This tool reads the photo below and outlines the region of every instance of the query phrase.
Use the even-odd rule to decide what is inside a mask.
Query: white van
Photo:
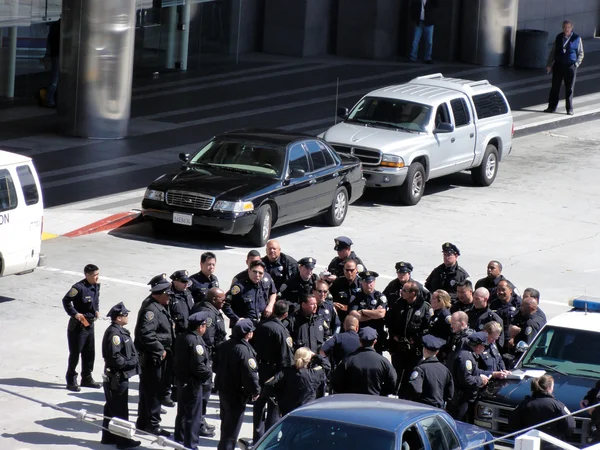
[[[39,179],[31,158],[13,153],[0,150],[0,277],[13,274],[19,274],[32,271],[40,264],[40,253],[43,224],[43,202]]]

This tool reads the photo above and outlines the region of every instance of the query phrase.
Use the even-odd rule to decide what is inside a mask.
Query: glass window
[[[503,96],[498,91],[494,91],[488,93],[473,95],[473,101],[478,118],[482,119],[508,113],[508,106]]]
[[[290,148],[289,165],[290,170],[298,169],[306,172],[310,172],[310,169],[307,157],[306,152],[301,144],[297,143]]]
[[[470,124],[470,116],[468,108],[466,102],[463,98],[452,99],[450,102],[455,122],[455,127],[459,127]]]
[[[26,204],[27,205],[33,205],[38,203],[39,199],[39,193],[33,175],[29,166],[18,166],[17,169],[17,174],[20,181]]]
[[[446,103],[440,104],[436,111],[435,124],[436,128],[441,122],[447,123],[451,123],[449,113],[448,107]]]
[[[5,211],[13,209],[17,207],[18,203],[16,190],[11,176],[7,169],[0,169],[0,211]]]
[[[318,143],[318,144],[322,150],[328,167],[336,164],[336,160],[332,154],[332,153],[323,143],[319,142]]]
[[[322,149],[318,143],[314,141],[306,141],[305,145],[308,151],[313,164],[313,170],[316,171],[328,167],[328,164]]]
[[[416,425],[412,425],[405,430],[402,435],[401,449],[418,450],[424,450],[425,447],[420,433]],[[431,448],[436,448],[435,446]]]
[[[430,119],[431,107],[422,104],[396,99],[392,99],[373,97],[365,97],[354,107],[345,121],[349,123],[353,122],[363,124],[368,124],[390,128],[405,129],[409,131],[425,131]]]
[[[419,422],[419,423],[423,429],[432,449],[447,450],[451,450],[460,449],[460,445],[451,427],[442,419],[436,416],[431,416]]]

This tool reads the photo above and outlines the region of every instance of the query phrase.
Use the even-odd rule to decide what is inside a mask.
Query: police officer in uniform
[[[234,326],[237,321],[243,318],[251,319],[256,326],[263,317],[270,317],[276,300],[276,293],[271,291],[271,283],[266,284],[262,282],[265,272],[265,264],[260,260],[251,262],[248,271],[248,278],[236,282],[231,288],[226,297],[226,302],[223,307],[223,311],[230,320],[231,326]]]
[[[397,302],[394,307],[387,315],[387,323],[390,335],[388,347],[392,358],[392,362],[399,376],[399,395],[404,396],[411,372],[422,356],[422,336],[429,333],[429,324],[431,317],[431,305],[423,300],[419,295],[420,291],[416,283],[409,281],[402,287],[402,301]]]
[[[496,313],[502,320],[503,328],[503,340],[499,340],[498,344],[502,351],[506,351],[508,348],[508,342],[510,339],[510,326],[518,312],[521,306],[521,298],[513,292],[507,280],[503,280],[498,283],[496,290],[496,298],[490,305],[490,309]]]
[[[397,274],[397,278],[389,283],[383,291],[383,293],[386,297],[388,301],[388,308],[391,308],[397,301],[401,300],[401,290],[404,284],[409,281],[414,281],[420,289],[420,294],[423,299],[428,302],[430,301],[431,294],[422,284],[417,281],[412,279],[411,275],[414,269],[412,264],[409,262],[400,261],[395,264],[395,269]]]
[[[139,374],[140,370],[138,355],[129,332],[125,327],[128,322],[129,311],[121,301],[111,308],[107,315],[111,319],[111,323],[105,331],[102,342],[102,353],[105,363],[103,387],[106,399],[103,413],[104,417],[101,444],[116,444],[119,449],[133,448],[139,446],[141,442],[111,434],[108,430],[110,419],[115,416],[128,422],[129,418],[128,397],[129,379]]]
[[[432,313],[429,325],[429,334],[444,340],[444,344],[446,343],[452,334],[451,321],[451,315],[449,309],[451,303],[451,299],[448,293],[443,290],[437,290],[432,295],[431,299]]]
[[[322,316],[317,314],[317,302],[316,298],[311,292],[302,296],[300,307],[298,311],[287,318],[287,325],[293,340],[294,348],[296,350],[301,347],[306,347],[315,353],[317,353],[325,341],[328,324]]]
[[[503,266],[498,260],[493,260],[488,263],[487,268],[487,276],[478,280],[475,285],[475,289],[482,287],[486,288],[490,293],[490,297],[489,302],[491,303],[496,297],[496,289],[500,281],[506,280],[509,284],[514,292],[518,294],[516,287],[502,275]]]
[[[461,283],[457,285],[457,301],[451,306],[450,311],[451,314],[458,311],[463,311],[467,314],[473,307],[473,286],[470,280],[465,280]]]
[[[293,365],[293,342],[289,332],[282,322],[287,318],[289,307],[287,301],[279,300],[274,307],[272,318],[258,325],[253,338],[252,345],[256,351],[258,362],[259,380],[262,388],[264,383],[286,367]],[[276,404],[264,394],[254,403],[253,412],[253,422],[254,426],[253,441],[257,442],[271,426],[276,423],[280,415]]]
[[[364,264],[351,248],[353,241],[349,238],[344,236],[340,236],[334,239],[335,244],[334,249],[337,252],[338,256],[332,259],[328,266],[329,277],[326,278],[328,282],[333,282],[336,278],[344,276],[344,263],[349,259],[355,260],[357,264],[357,270],[360,272],[367,270]]]
[[[488,307],[489,292],[486,288],[482,287],[475,290],[473,297],[473,308],[467,313],[469,320],[469,327],[476,331],[482,331],[486,323],[493,321],[497,322],[502,325],[504,325],[502,319]],[[500,336],[500,341],[504,342],[503,332]]]
[[[99,316],[99,304],[100,284],[98,283],[99,275],[99,268],[92,264],[87,264],[84,269],[85,278],[73,285],[62,301],[64,309],[70,317],[67,332],[69,351],[68,366],[66,374],[67,389],[76,392],[80,391],[80,387],[77,382],[77,374],[76,370],[81,354],[82,369],[81,386],[98,389],[102,386],[92,378],[95,356],[94,322]]]
[[[339,393],[350,393],[386,396],[395,393],[397,384],[397,375],[395,369],[385,357],[377,353],[374,348],[377,338],[377,331],[369,327],[360,329],[359,335],[361,347],[345,359],[333,372],[331,381],[334,392]]]
[[[506,369],[505,363],[495,343],[503,332],[503,328],[501,324],[495,321],[485,323],[483,329],[488,335],[488,339],[484,350],[478,359],[479,359],[479,367],[483,370],[487,372],[505,371]]]
[[[281,285],[278,298],[286,300],[292,304],[295,311],[298,308],[301,298],[308,293],[312,293],[315,284],[318,279],[317,275],[313,273],[314,268],[316,264],[316,260],[311,257],[304,257],[298,261],[299,269],[298,273],[293,276],[288,282]]]
[[[317,314],[321,315],[327,323],[327,329],[326,338],[329,338],[339,331],[341,325],[337,311],[333,303],[329,298],[329,284],[322,280],[318,280],[315,284],[312,294],[317,298]]]
[[[141,369],[139,392],[138,416],[136,427],[155,435],[170,436],[169,431],[160,428],[161,401],[165,398],[165,375],[168,361],[172,356],[172,347],[175,339],[173,322],[168,309],[168,304],[172,293],[170,284],[165,273],[156,276],[148,283],[151,287],[149,297],[145,299],[139,311],[135,329],[135,345],[140,355]]]
[[[175,329],[176,335],[187,332],[187,322],[190,312],[194,305],[194,299],[188,287],[190,280],[189,273],[185,270],[178,270],[171,275],[170,278],[172,282],[171,290],[173,291],[169,304],[169,309],[172,319],[175,324]]]
[[[205,427],[205,422],[202,412],[203,392],[206,388],[210,393],[212,378],[212,365],[209,352],[202,337],[205,333],[208,313],[204,311],[189,315],[187,332],[177,336],[175,344],[175,365],[178,387],[177,391],[179,395],[177,413],[175,424],[175,440],[188,448],[195,450],[199,448],[200,444],[199,437],[211,437],[215,435],[214,431]]]
[[[356,260],[349,259],[344,262],[344,276],[335,278],[329,289],[333,302],[333,304],[337,311],[340,321],[344,321],[349,311],[348,310],[351,298],[359,292],[361,291],[361,281],[358,275],[357,263]]]
[[[425,287],[431,292],[438,289],[442,289],[449,293],[454,304],[456,300],[457,292],[457,286],[467,279],[469,276],[468,272],[458,265],[457,260],[460,252],[456,245],[447,242],[442,245],[443,259],[443,263],[432,271],[425,283]]]
[[[248,319],[240,319],[232,329],[232,337],[222,345],[213,366],[216,375],[215,384],[219,392],[220,404],[221,432],[217,450],[234,450],[242,424],[247,401],[250,400],[255,401],[259,398],[260,390],[256,353],[248,341],[252,338],[255,327],[252,321]]]
[[[200,266],[200,271],[190,277],[192,284],[190,290],[194,299],[195,303],[201,302],[210,288],[219,287],[219,283],[218,278],[214,274],[216,267],[216,255],[211,252],[206,252],[201,255]]]
[[[359,321],[355,316],[347,316],[344,322],[344,332],[336,334],[325,342],[321,348],[320,353],[323,356],[328,356],[333,363],[333,366],[336,367],[349,355],[355,351],[360,347],[360,340],[358,335]]]
[[[454,385],[451,373],[446,366],[439,361],[436,356],[440,348],[445,344],[444,340],[431,335],[426,335],[422,337],[423,347],[423,358],[414,369],[410,376],[408,392],[408,399],[439,408],[444,410],[445,404],[454,396]]]
[[[375,289],[375,282],[379,275],[377,272],[369,271],[364,271],[359,274],[361,281],[361,291],[354,295],[350,300],[350,307],[349,305],[350,314],[358,318],[363,327],[370,327],[376,330],[378,334],[377,343],[374,350],[381,354],[384,349],[384,345],[387,339],[387,333],[385,330],[385,318],[387,310],[387,297]]]
[[[211,288],[207,293],[204,301],[195,305],[192,309],[191,314],[204,311],[208,313],[206,321],[206,333],[202,336],[205,344],[209,351],[212,360],[214,360],[218,346],[227,340],[227,332],[224,317],[222,309],[226,299],[225,292],[219,288]]]
[[[537,314],[537,303],[535,298],[529,297],[522,301],[522,304],[520,310],[523,322],[513,326],[510,333],[515,336],[512,340],[511,347],[511,351],[521,340],[529,345],[530,345],[537,334],[545,324],[546,320],[541,315]]]
[[[454,360],[466,342],[467,337],[475,332],[468,327],[468,317],[466,313],[461,311],[451,314],[451,325],[452,333],[447,343],[443,348],[445,354],[443,359],[439,359],[444,362],[448,368],[452,371],[453,364]]]
[[[286,283],[298,273],[298,264],[294,258],[281,252],[281,250],[279,242],[275,240],[268,240],[266,247],[266,254],[262,259],[266,267],[266,271],[274,281],[277,291],[285,283]]]

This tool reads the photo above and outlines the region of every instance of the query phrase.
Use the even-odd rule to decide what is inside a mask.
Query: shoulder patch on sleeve
[[[203,356],[204,354],[204,349],[202,345],[196,345],[195,348],[196,352],[199,356]]]
[[[151,311],[147,311],[145,314],[145,318],[148,320],[153,320],[154,318],[154,313]]]
[[[527,328],[526,326],[525,333],[527,336],[531,334],[533,330],[532,331],[532,327],[528,326]]]
[[[470,360],[466,360],[465,365],[465,366],[468,371],[471,371],[473,368],[472,361]]]
[[[68,297],[72,298],[76,296],[79,292],[76,287],[72,287],[67,294]]]
[[[250,369],[255,370],[257,369],[257,364],[255,359],[253,358],[249,358],[247,362],[248,362],[248,367],[249,365]]]
[[[413,371],[410,376],[410,380],[412,381],[418,378],[419,376],[419,372],[417,371]]]
[[[293,339],[291,337],[287,337],[286,340],[287,345],[291,348],[293,348]]]
[[[211,327],[213,323],[213,319],[210,317],[209,316],[206,320],[206,324],[207,328]]]
[[[446,316],[445,320],[449,325],[451,322],[451,317],[449,314],[448,316]]]
[[[115,347],[116,346],[120,345],[121,341],[120,337],[118,335],[114,335],[113,337],[112,335],[112,343]]]
[[[241,290],[239,286],[238,285],[234,285],[231,289],[231,293],[232,295],[236,295],[240,293]]]
[[[364,265],[362,264],[357,264],[357,272],[359,273],[364,271],[365,269],[364,270]]]
[[[322,366],[318,366],[313,369],[316,371],[318,371],[323,370]]]
[[[285,291],[287,288],[287,284],[283,283],[285,284],[282,284],[279,290],[281,292]]]
[[[387,305],[387,297],[385,295],[381,295],[380,298],[380,302],[385,305],[386,303]]]

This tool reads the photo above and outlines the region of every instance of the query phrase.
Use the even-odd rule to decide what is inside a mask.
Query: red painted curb
[[[129,212],[118,213],[78,229],[65,234],[63,236],[71,238],[94,233],[113,230],[137,219],[141,215],[141,211],[127,211]]]

